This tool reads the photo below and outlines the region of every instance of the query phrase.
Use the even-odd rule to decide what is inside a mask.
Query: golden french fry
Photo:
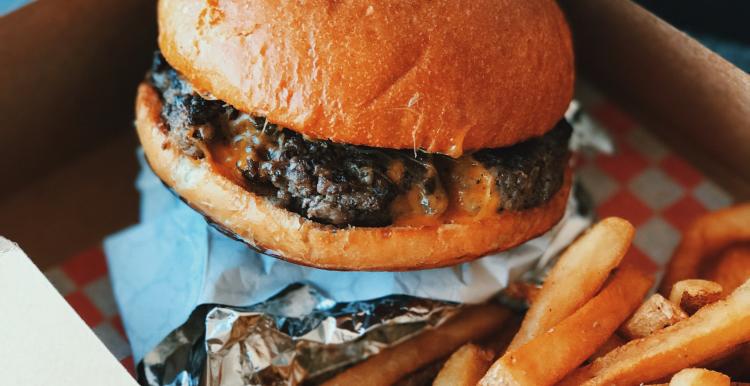
[[[723,287],[725,294],[730,293],[750,277],[750,243],[744,243],[729,247],[720,257],[718,261],[706,275],[707,279],[717,282]]]
[[[707,214],[694,222],[685,232],[681,241],[669,263],[660,290],[663,295],[667,296],[675,283],[681,280],[700,277],[699,270],[703,259],[716,254],[733,243],[745,241],[750,241],[750,202]]]
[[[434,329],[426,331],[396,346],[385,350],[346,370],[323,384],[328,386],[339,385],[359,385],[364,386],[391,385],[408,374],[435,360],[446,356],[465,343],[483,337],[500,328],[511,313],[505,308],[495,304],[468,307],[442,325]]]
[[[676,305],[659,294],[654,294],[645,301],[625,323],[621,326],[620,332],[631,340],[648,336],[659,330],[672,325],[688,317],[686,313]]]
[[[519,331],[509,346],[509,351],[517,348],[571,315],[593,297],[608,277],[610,273],[620,262],[630,246],[634,232],[633,226],[622,218],[610,217],[599,222],[568,247],[551,270],[545,282],[525,316]]]
[[[494,357],[494,353],[488,350],[485,350],[473,344],[465,344],[450,356],[438,374],[433,383],[433,386],[475,386],[490,366]]]
[[[626,385],[655,380],[672,374],[686,367],[692,366],[715,357],[731,347],[750,341],[750,279],[724,300],[720,300],[701,309],[689,318],[641,339],[633,340],[586,366],[578,369],[564,379],[561,385],[583,385],[587,386],[621,384]]]
[[[598,348],[590,357],[588,361],[592,361],[600,357],[605,355],[616,348],[621,346],[627,342],[627,341],[615,333],[607,339],[607,341]]]
[[[738,382],[732,382],[728,385],[733,386],[750,386],[750,383]],[[670,384],[665,383],[661,383],[659,384],[649,384],[644,386],[670,386]]]
[[[695,368],[688,368],[680,371],[674,375],[670,381],[669,386],[730,386],[730,378],[726,375],[718,372],[705,369]]]
[[[509,284],[507,288],[503,291],[504,295],[514,300],[523,301],[528,304],[533,304],[540,291],[541,287],[535,284],[528,283],[522,282],[514,282]]]
[[[669,300],[673,303],[677,305],[689,314],[693,314],[699,309],[706,305],[721,299],[723,291],[722,286],[715,282],[699,279],[685,279],[674,284],[669,296]]]
[[[625,264],[615,272],[613,277],[598,294],[567,318],[521,346],[510,350],[494,363],[478,385],[525,385],[536,386],[553,385],[582,363],[613,334],[617,328],[639,305],[651,286],[653,279],[634,266]]]
[[[750,383],[740,382],[730,382],[729,385],[732,386],[750,386]],[[659,384],[649,384],[644,386],[670,386],[670,384],[666,383],[661,383]]]
[[[727,363],[734,357],[741,346],[734,346],[726,348],[717,354],[710,358],[692,366],[697,367],[714,369],[718,369],[726,363]]]

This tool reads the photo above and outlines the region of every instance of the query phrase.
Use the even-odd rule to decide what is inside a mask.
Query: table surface
[[[578,179],[591,194],[599,217],[618,216],[628,219],[636,226],[637,232],[630,253],[650,258],[659,263],[664,263],[670,256],[686,226],[699,215],[732,204],[732,196],[725,191],[612,104],[596,95],[589,95],[586,100],[587,110],[598,123],[607,129],[614,141],[617,150],[615,155],[596,154],[584,152],[573,157]],[[44,269],[48,278],[118,359],[133,373],[134,365],[108,277],[105,259],[101,247],[97,246]]]

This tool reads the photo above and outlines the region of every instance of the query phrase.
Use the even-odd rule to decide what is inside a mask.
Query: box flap
[[[750,76],[685,34],[631,1],[561,0],[560,4],[566,13],[574,36],[578,73],[588,78],[668,140],[673,147],[717,179],[739,194],[739,198],[750,194],[750,165],[747,161],[750,148]],[[690,156],[704,154],[700,160]]]
[[[0,326],[0,366],[3,370],[0,383],[10,385],[28,385],[93,386],[107,385],[137,386],[135,381],[35,266],[17,245],[0,236]]]

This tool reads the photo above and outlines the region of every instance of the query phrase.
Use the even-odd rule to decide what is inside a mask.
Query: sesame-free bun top
[[[473,150],[508,146],[545,133],[562,117],[572,97],[574,75],[571,37],[565,19],[554,0],[523,0],[347,1],[319,0],[284,2],[264,0],[159,0],[159,44],[164,57],[199,91],[224,101],[244,112],[266,116],[271,121],[313,138],[378,147],[423,150],[457,156]]]

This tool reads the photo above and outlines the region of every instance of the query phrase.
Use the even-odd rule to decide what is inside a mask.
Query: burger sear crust
[[[203,142],[211,140],[214,136],[213,127],[211,121],[217,119],[224,109],[224,103],[220,101],[214,101],[206,100],[195,92],[189,83],[183,81],[158,51],[154,56],[150,73],[150,81],[160,92],[163,100],[167,101],[164,106],[161,114],[165,121],[169,132],[170,140],[178,146],[188,155],[192,157],[201,158],[205,155]]]
[[[480,169],[480,176],[461,176],[461,187],[453,190],[477,189],[473,185],[482,184],[481,174],[489,175],[495,186],[487,188],[499,194],[499,200],[482,200],[477,206],[491,205],[491,210],[524,210],[544,204],[562,187],[568,154],[567,143],[571,129],[563,120],[547,134],[507,148],[489,149],[454,160],[444,156],[333,143],[329,141],[313,140],[269,122],[264,118],[243,114],[221,101],[203,99],[157,52],[150,75],[151,83],[158,89],[163,101],[162,115],[171,141],[187,155],[196,158],[211,157],[223,173],[257,194],[267,197],[276,205],[318,222],[340,226],[389,226],[399,214],[394,210],[405,205],[393,202],[400,196],[412,195],[418,203],[416,211],[437,218],[448,209],[446,189],[466,168],[455,166],[471,164]],[[416,208],[406,208],[406,212],[414,212]]]
[[[156,90],[147,83],[139,87],[136,105],[136,127],[146,158],[157,176],[189,205],[207,217],[211,223],[255,248],[293,263],[327,269],[350,270],[410,270],[442,267],[469,261],[492,252],[511,248],[545,232],[558,222],[564,212],[570,188],[570,173],[566,172],[563,187],[546,203],[538,207],[521,211],[505,211],[479,220],[463,223],[443,223],[432,226],[349,227],[339,228],[321,224],[274,205],[267,199],[249,191],[221,173],[217,173],[208,160],[188,156],[176,146],[171,146],[162,116],[162,104]]]
[[[506,148],[484,149],[472,154],[473,158],[477,160],[487,167],[495,178],[495,182],[501,195],[500,210],[520,210],[535,207],[547,201],[559,190],[563,183],[565,164],[569,156],[568,143],[572,130],[569,124],[563,119],[550,131],[541,137],[534,138]]]

